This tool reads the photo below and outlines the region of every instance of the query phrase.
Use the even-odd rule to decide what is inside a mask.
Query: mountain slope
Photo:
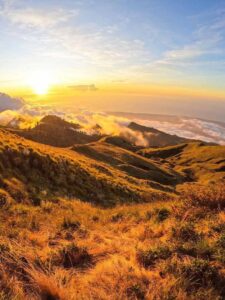
[[[108,136],[101,138],[101,141],[112,145],[117,146],[124,149],[135,152],[136,151],[142,148],[141,146],[137,146],[132,143],[126,138],[121,136],[115,135],[111,136]]]
[[[225,146],[215,145],[202,142],[192,142],[192,143],[176,145],[177,146],[164,147],[155,149],[153,148],[145,149],[138,151],[139,154],[162,163],[169,163],[171,167],[178,172],[182,173],[189,180],[206,182],[212,180],[220,180],[225,178]]]
[[[200,142],[184,143],[174,146],[158,148],[136,149],[120,138],[102,138],[98,141],[73,146],[69,148],[54,147],[27,140],[5,129],[0,129],[0,286],[0,299],[69,300],[91,299],[102,300],[147,300],[170,299],[197,300],[201,299],[218,300],[225,299],[225,225],[225,181],[218,182],[224,177],[225,165],[225,147]],[[200,181],[200,183],[183,183],[192,180]]]
[[[6,184],[5,179],[10,180],[15,177],[26,186],[26,190],[30,190],[35,195],[45,192],[49,194],[55,194],[63,196],[76,197],[89,201],[107,206],[117,203],[137,201],[144,201],[147,193],[151,199],[151,194],[157,194],[161,195],[160,191],[151,189],[147,181],[134,178],[129,178],[126,173],[118,169],[94,159],[87,157],[69,149],[58,148],[40,144],[26,140],[5,130],[0,130],[0,167],[2,178],[2,187]]]
[[[115,146],[109,144],[102,141],[97,142],[84,145],[76,145],[72,147],[72,149],[86,156],[95,160],[100,161],[109,165],[119,170],[123,171],[129,176],[134,177],[138,179],[143,179],[148,180],[150,184],[155,182],[164,185],[174,185],[182,181],[182,177],[178,173],[174,172],[163,166],[160,166],[145,158],[137,154],[131,152],[125,149]]]
[[[148,142],[149,146],[154,147],[161,147],[183,143],[188,142],[189,140],[185,138],[180,137],[176,135],[171,135],[161,131],[154,128],[148,127],[141,125],[138,124],[134,122],[131,122],[128,126],[128,128],[136,132],[141,132],[146,141]]]
[[[25,130],[12,130],[17,134],[31,140],[41,143],[54,146],[61,147],[66,147],[71,146],[74,144],[82,144],[97,140],[101,137],[97,135],[91,135],[85,134],[79,124],[70,123],[54,115],[49,115],[42,118],[40,122],[33,128]]]
[[[125,138],[122,130],[118,136],[106,136],[100,132],[104,132],[104,128],[101,128],[97,123],[91,130],[96,133],[91,135],[85,132],[79,124],[68,122],[57,116],[53,115],[49,115],[42,118],[40,122],[35,127],[28,129],[18,129],[12,128],[12,123],[8,124],[11,131],[21,136],[34,141],[45,144],[60,147],[68,147],[74,144],[84,144],[96,141],[102,138],[106,140],[107,143],[129,150],[134,151],[141,147],[135,145],[136,136],[141,137],[142,143],[152,147],[160,147],[188,142],[194,140],[189,140],[175,135],[171,135],[153,128],[143,126],[133,122],[128,125],[129,135]],[[125,125],[123,129],[127,129]]]

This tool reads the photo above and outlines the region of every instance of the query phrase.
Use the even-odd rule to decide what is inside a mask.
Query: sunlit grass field
[[[40,144],[26,140],[5,130],[0,130],[0,155],[0,300],[10,300],[31,299],[38,300],[121,300],[202,299],[217,300],[225,298],[225,220],[224,147],[198,143],[156,150],[150,149],[141,154],[132,152],[101,141],[71,148],[58,148]],[[158,151],[157,158],[154,151]]]
[[[182,196],[172,199],[142,204],[125,205],[107,209],[94,207],[90,204],[81,202],[75,199],[71,200],[54,197],[48,200],[43,200],[35,204],[20,202],[10,196],[10,192],[1,191],[0,195],[1,211],[1,238],[0,242],[1,264],[0,299],[135,299],[225,299],[225,270],[224,266],[225,258],[225,185],[221,184],[205,187],[194,184],[185,185]]]

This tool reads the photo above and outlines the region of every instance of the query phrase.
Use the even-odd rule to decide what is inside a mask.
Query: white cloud
[[[22,27],[30,27],[40,29],[45,29],[49,27],[53,27],[62,22],[67,22],[71,18],[75,16],[79,12],[76,10],[68,10],[58,7],[54,7],[50,9],[33,8],[24,6],[16,6],[14,1],[5,1],[0,11],[0,15],[4,17],[14,24],[17,24]]]
[[[24,103],[23,99],[17,98],[15,98],[3,93],[0,93],[0,111],[9,110],[16,110],[21,108],[24,104]]]
[[[163,57],[155,62],[155,66],[166,65],[173,65],[183,67],[191,64],[199,63],[199,58],[204,59],[200,62],[203,64],[208,62],[207,55],[209,55],[212,61],[212,56],[216,55],[216,56],[224,54],[224,50],[223,45],[225,38],[225,23],[224,19],[225,15],[224,11],[218,11],[216,12],[211,12],[208,16],[207,14],[206,20],[200,21],[203,22],[198,25],[192,36],[193,42],[187,44],[182,47],[171,50],[164,53]],[[201,19],[202,15],[197,17]]]
[[[110,76],[109,80],[121,78],[127,78],[131,81],[135,80],[154,83],[163,82],[170,83],[174,80],[184,83],[183,79],[192,81],[194,77],[201,75],[203,79],[210,74],[202,71],[202,66],[209,69],[213,66],[213,72],[221,71],[223,62],[218,60],[224,52],[224,45],[220,45],[224,40],[224,12],[212,12],[203,20],[197,21],[191,25],[197,24],[195,31],[189,34],[187,45],[183,42],[184,38],[176,35],[174,31],[156,29],[153,25],[145,28],[147,36],[143,37],[143,32],[136,38],[128,37],[129,25],[125,28],[123,22],[115,24],[110,23],[99,26],[93,19],[79,22],[74,18],[78,13],[82,16],[82,6],[77,6],[77,1],[73,1],[74,10],[63,8],[64,3],[57,7],[48,4],[46,9],[37,2],[37,6],[28,7],[27,1],[23,0],[19,1],[5,0],[1,10],[0,15],[16,26],[12,34],[20,36],[28,46],[32,48],[32,52],[40,61],[44,61],[50,65],[52,61],[63,62],[63,66],[60,70],[67,71],[68,77],[64,80],[69,81],[74,79],[76,67],[82,79],[89,76],[88,81],[93,77],[107,78]],[[162,48],[158,51],[156,56],[154,41],[156,41],[156,45],[160,43],[166,45],[167,50],[161,54]],[[184,46],[177,46],[181,41]]]
[[[45,9],[41,8],[28,7],[23,0],[20,5],[16,5],[17,1],[4,1],[4,5],[0,9],[0,16],[5,17],[12,25],[18,25],[19,31],[17,27],[12,35],[19,34],[25,42],[35,46],[34,52],[40,55],[54,59],[64,59],[68,58],[75,63],[93,64],[102,67],[110,68],[119,64],[132,64],[136,61],[148,55],[143,41],[138,39],[130,39],[120,36],[117,24],[113,25],[107,25],[99,27],[95,24],[87,22],[81,25],[77,23],[75,17],[80,11],[76,8],[72,10],[59,7],[49,6]]]
[[[100,131],[104,134],[111,135],[118,135],[126,138],[137,145],[144,146],[148,146],[148,142],[145,138],[142,133],[137,133],[126,127],[131,121],[135,121],[137,123],[148,127],[152,127],[167,133],[172,134],[191,139],[195,139],[222,144],[225,145],[225,123],[209,121],[196,118],[178,117],[164,116],[162,120],[162,115],[154,115],[154,119],[151,114],[149,118],[141,119],[138,117],[128,117],[116,116],[101,112],[87,111],[81,111],[77,113],[71,113],[72,108],[64,111],[59,110],[50,106],[40,106],[24,105],[21,109],[17,110],[13,109],[0,112],[0,125],[7,125],[9,122],[22,128],[34,127],[41,118],[47,115],[56,115],[71,122],[80,124],[88,134],[92,134],[95,126],[97,124],[101,127]]]
[[[221,144],[225,144],[225,124],[223,125],[212,121],[208,121],[194,118],[190,118],[180,117],[176,121],[168,119],[167,121],[155,120],[149,121],[151,120],[144,120],[136,119],[135,121],[140,124],[147,126],[156,128],[170,134],[175,134],[182,137],[193,139],[197,139],[202,140],[208,142],[212,142]],[[166,119],[166,115],[165,118]]]

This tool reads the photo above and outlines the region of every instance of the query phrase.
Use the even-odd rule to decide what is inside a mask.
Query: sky
[[[60,106],[70,106],[74,109],[81,108],[111,111],[123,111],[186,115],[223,121],[225,113],[225,0],[71,0],[0,0],[0,92],[23,98],[29,102],[42,105],[51,103]]]

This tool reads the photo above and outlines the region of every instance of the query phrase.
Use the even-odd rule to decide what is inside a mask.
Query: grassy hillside
[[[100,140],[101,139],[110,144],[124,148],[131,151],[138,150],[139,147],[135,145],[137,134],[141,140],[141,144],[151,145],[151,147],[159,147],[175,145],[192,141],[176,135],[171,135],[153,128],[140,125],[132,121],[128,126],[121,127],[121,133],[117,136],[107,136],[103,133],[105,128],[101,128],[98,124],[92,127],[92,131],[96,134],[87,134],[81,125],[72,123],[54,115],[47,115],[40,120],[33,128],[27,129],[15,129],[15,125],[14,122],[7,124],[11,131],[21,136],[34,141],[45,144],[58,147],[68,147],[74,144],[84,144]],[[125,130],[126,134],[122,131]]]
[[[1,235],[0,244],[0,299],[22,299],[85,300],[89,299],[104,300],[152,300],[167,299],[222,300],[225,296],[225,212],[225,188],[224,184],[205,187],[192,185],[185,187],[181,198],[165,201],[159,201],[149,204],[141,204],[129,206],[120,206],[106,210],[83,203],[77,200],[66,200],[59,198],[43,201],[37,206],[17,201],[5,191],[0,191],[1,208],[0,212],[1,224],[0,231]]]
[[[128,176],[127,172],[120,168],[116,168],[110,165],[100,161],[96,158],[92,159],[91,158],[69,149],[58,148],[39,144],[24,139],[4,130],[0,130],[0,168],[2,177],[1,186],[15,186],[12,188],[17,189],[17,185],[24,185],[26,193],[40,197],[44,194],[65,196],[70,197],[78,197],[84,200],[103,205],[108,206],[118,203],[143,201],[148,198],[160,196],[163,186],[157,185],[154,187],[158,190],[152,190],[150,181]],[[145,161],[145,165],[149,165],[152,168],[158,169],[153,165]],[[127,153],[127,159],[133,153]],[[139,161],[144,161],[141,157]]]
[[[97,135],[88,135],[83,132],[79,124],[70,123],[54,115],[49,115],[42,118],[40,122],[33,128],[22,130],[19,129],[15,130],[11,130],[18,135],[37,142],[58,147],[67,147],[71,146],[76,143],[81,144],[90,142],[98,140],[101,137]]]
[[[107,136],[102,138],[101,137],[101,142],[104,142],[112,145],[117,146],[124,149],[131,151],[136,151],[142,148],[143,147],[137,146],[136,146],[129,141],[127,140],[129,139],[119,136]]]
[[[101,142],[92,143],[85,145],[75,145],[72,149],[77,152],[81,153],[84,155],[97,161],[101,161],[110,165],[117,169],[121,170],[125,172],[130,176],[140,179],[145,179],[151,181],[156,182],[163,185],[174,185],[182,181],[182,177],[177,173],[172,171],[166,167],[157,164],[152,161],[132,152],[110,144],[103,141],[99,141]]]
[[[225,146],[215,145],[211,145],[207,143],[199,142],[194,142],[186,144],[182,144],[174,146],[165,147],[154,149],[156,148],[151,148],[145,149],[138,151],[138,154],[142,155],[147,158],[155,160],[163,164],[169,164],[171,168],[185,176],[187,180],[204,182],[215,181],[225,178]]]
[[[64,148],[50,146],[27,140],[5,129],[0,129],[0,299],[1,300],[162,300],[178,299],[183,300],[225,300],[225,170],[225,147],[196,142],[161,148],[151,148],[139,150],[119,145],[122,140],[105,138],[95,142]]]

